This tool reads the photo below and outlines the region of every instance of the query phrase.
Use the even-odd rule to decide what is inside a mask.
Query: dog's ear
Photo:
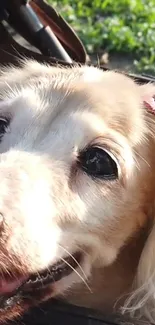
[[[129,312],[133,316],[142,316],[154,324],[155,324],[155,167],[154,169],[155,163],[155,85],[151,84],[147,84],[139,87],[141,94],[142,102],[142,106],[144,110],[144,116],[148,131],[149,137],[147,143],[149,147],[150,157],[151,161],[149,161],[149,170],[151,171],[150,192],[150,199],[148,217],[150,217],[150,221],[148,235],[144,245],[138,266],[137,271],[133,285],[133,292],[127,300],[123,308],[124,311]]]
[[[148,133],[152,135],[152,140],[155,144],[155,84],[151,83],[150,83],[139,86],[141,101],[142,106],[144,110],[145,121],[147,126],[148,132]]]
[[[148,160],[149,166],[149,170],[151,171],[150,192],[150,197],[151,195],[149,206],[148,218],[150,217],[149,231],[146,230],[146,240],[142,251],[134,281],[133,286],[133,291],[130,296],[126,301],[122,310],[125,312],[129,312],[131,316],[142,316],[148,320],[149,320],[149,324],[151,323],[155,324],[155,84],[148,84],[147,85],[139,86],[140,94],[142,100],[141,103],[144,110],[144,116],[148,131],[149,137],[147,143],[149,148],[151,163]]]
[[[148,84],[146,85],[140,86],[141,94],[142,99],[144,107],[150,112],[153,112],[151,113],[155,114],[155,85],[153,84]]]
[[[122,309],[123,313],[128,311],[132,317],[135,316],[142,317],[147,320],[153,324],[155,324],[155,222],[146,242],[140,258],[136,276],[133,285],[133,291],[129,298],[127,299],[125,304]]]

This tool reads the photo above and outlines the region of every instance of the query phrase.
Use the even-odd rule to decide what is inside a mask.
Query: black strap
[[[100,313],[94,311],[90,309],[75,306],[63,303],[59,301],[53,299],[37,307],[32,309],[29,313],[24,315],[24,317],[17,320],[8,324],[9,325],[124,325],[151,325],[151,322],[139,321],[136,319],[129,319],[115,315],[104,315]]]

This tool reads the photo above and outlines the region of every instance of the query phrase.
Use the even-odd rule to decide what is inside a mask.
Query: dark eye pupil
[[[0,119],[0,139],[7,130],[9,123],[9,121],[5,119],[1,118]]]
[[[87,151],[82,152],[79,158],[80,164],[83,170],[88,174],[95,177],[107,179],[109,180],[116,179],[118,176],[117,164],[116,163],[108,153],[102,149],[95,147],[94,147],[86,150]]]

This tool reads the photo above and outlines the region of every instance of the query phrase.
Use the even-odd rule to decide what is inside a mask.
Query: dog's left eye
[[[100,148],[95,147],[91,147],[81,153],[79,157],[79,163],[82,169],[88,174],[95,177],[102,178],[106,180],[113,180],[117,178],[118,178],[118,170],[117,165],[115,161],[110,155],[108,152]]]
[[[9,120],[6,118],[0,117],[0,139],[1,139],[3,135],[7,132],[9,125]]]

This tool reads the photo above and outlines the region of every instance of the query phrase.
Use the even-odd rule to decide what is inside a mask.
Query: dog
[[[128,313],[155,323],[155,258],[154,253],[155,231],[154,221],[155,211],[155,135],[154,101],[155,89],[154,84],[140,85],[123,74],[113,71],[104,72],[97,68],[89,66],[76,66],[72,68],[53,67],[30,60],[25,60],[21,67],[9,67],[1,70],[0,83],[0,286],[0,319],[1,323],[21,315],[32,306],[53,297],[57,297],[73,304],[92,308],[105,312]]]

